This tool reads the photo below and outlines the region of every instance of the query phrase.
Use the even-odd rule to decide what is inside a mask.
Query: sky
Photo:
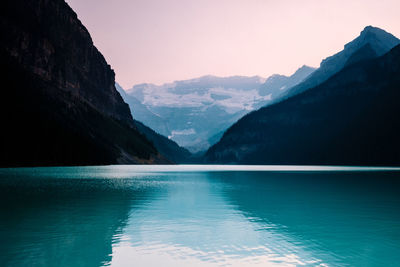
[[[343,49],[344,44],[357,37],[365,26],[373,25],[400,37],[399,0],[271,0],[66,0],[75,11],[82,22],[88,29],[96,46],[103,54],[116,73],[116,81],[126,89],[140,83],[152,83],[159,84],[199,77],[205,75],[228,76],[238,75],[267,77],[276,73],[289,75],[304,64],[311,66],[318,67],[322,59]]]

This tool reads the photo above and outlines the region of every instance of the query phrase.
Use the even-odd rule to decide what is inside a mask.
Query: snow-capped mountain
[[[207,76],[160,85],[148,84],[139,84],[128,90],[124,100],[130,105],[134,118],[144,123],[159,133],[166,136],[175,141],[180,145],[187,148],[192,152],[197,152],[205,150],[219,140],[225,130],[243,116],[251,111],[255,110],[279,98],[282,93],[303,80],[315,70],[312,68],[304,66],[291,76],[274,75],[267,79],[257,76],[249,77],[239,76],[225,77]]]

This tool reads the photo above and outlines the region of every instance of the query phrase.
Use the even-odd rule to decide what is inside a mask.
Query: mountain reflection
[[[4,266],[226,266],[291,266],[304,265],[311,266],[376,265],[387,266],[400,260],[400,225],[399,172],[275,172],[226,171],[220,172],[192,170],[187,165],[184,171],[176,171],[176,167],[171,167],[171,171],[144,171],[142,167],[125,166],[57,168],[0,170],[0,209],[1,261]]]
[[[258,224],[261,231],[269,231],[277,229],[282,232],[299,247],[311,252],[318,258],[334,265],[348,264],[353,265],[384,265],[390,259],[397,263],[400,259],[398,252],[400,248],[400,227],[398,223],[400,219],[400,182],[398,173],[353,172],[349,173],[319,172],[280,173],[276,172],[264,173],[249,172],[243,178],[243,174],[233,172],[228,175],[218,174],[214,177],[225,184],[224,193],[227,200],[245,215],[250,220]]]
[[[256,221],[241,211],[236,203],[231,203],[227,194],[229,190],[241,190],[246,187],[229,181],[236,174],[232,172],[215,173],[211,172],[197,172],[195,173],[177,173],[163,174],[155,179],[161,179],[165,182],[159,191],[142,206],[133,209],[128,223],[122,234],[124,242],[115,246],[114,255],[111,266],[128,266],[130,262],[136,262],[140,266],[178,266],[196,265],[207,266],[237,266],[250,265],[312,264],[323,263],[320,259],[314,257],[313,252],[294,245],[295,239],[287,235],[285,230],[265,222]],[[236,173],[245,183],[248,177],[246,172]],[[250,192],[244,192],[250,197],[257,197]]]
[[[131,206],[145,199],[148,192],[144,187],[137,191],[137,186],[131,186],[131,180],[125,179],[86,179],[82,177],[72,180],[80,173],[73,169],[60,173],[58,178],[50,178],[44,173],[45,178],[34,175],[8,177],[0,176],[0,231],[1,241],[0,246],[2,266],[99,266],[109,263],[112,257],[112,244],[119,241],[119,235],[126,224]],[[62,176],[69,176],[69,178],[62,178]]]

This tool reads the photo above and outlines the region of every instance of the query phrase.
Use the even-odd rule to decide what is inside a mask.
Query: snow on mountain
[[[291,76],[274,75],[267,79],[258,76],[248,77],[243,76],[219,77],[209,75],[193,79],[173,82],[161,85],[147,84],[136,85],[127,91],[127,95],[136,99],[140,102],[140,107],[131,106],[132,113],[136,119],[148,125],[156,131],[168,137],[193,152],[198,152],[206,149],[217,141],[215,137],[218,136],[239,119],[246,114],[270,103],[284,91],[297,84],[309,75],[314,69],[304,66]],[[162,119],[162,124],[146,115],[150,112]],[[145,114],[141,114],[141,109]]]

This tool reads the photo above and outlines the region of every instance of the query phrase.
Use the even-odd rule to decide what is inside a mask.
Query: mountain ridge
[[[366,26],[360,33],[358,37],[344,45],[344,49],[322,60],[319,68],[314,71],[310,76],[301,83],[288,90],[285,98],[287,98],[300,93],[310,88],[314,87],[323,82],[344,67],[349,57],[362,47],[369,43],[378,57],[386,53],[396,45],[400,44],[400,40],[393,35],[379,28],[371,26]]]

